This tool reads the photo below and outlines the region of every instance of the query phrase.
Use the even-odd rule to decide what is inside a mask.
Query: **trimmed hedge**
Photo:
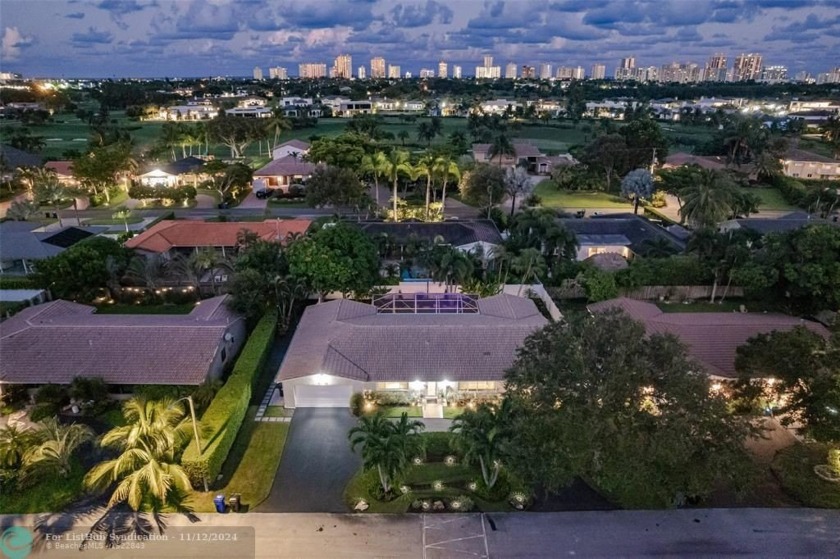
[[[188,445],[183,454],[181,463],[194,486],[201,487],[203,478],[211,483],[217,478],[233,445],[246,414],[255,382],[269,353],[276,330],[277,316],[276,311],[269,311],[259,322],[249,338],[228,380],[217,393],[201,419],[201,426],[204,433],[204,444],[200,455],[196,450],[194,444]]]
[[[38,287],[33,280],[27,277],[11,277],[5,276],[0,278],[0,289],[35,289]]]
[[[146,186],[139,184],[134,184],[129,189],[128,193],[131,198],[140,200],[147,199],[153,199],[170,200],[175,203],[196,198],[196,190],[193,186],[171,187],[162,187]]]

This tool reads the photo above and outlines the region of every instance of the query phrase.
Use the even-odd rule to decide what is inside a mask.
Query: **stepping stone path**
[[[278,406],[282,406],[284,402],[282,397],[280,396],[276,385],[271,385],[267,391],[257,410],[255,421],[262,422],[291,422],[292,417],[265,417],[265,414],[269,405]]]

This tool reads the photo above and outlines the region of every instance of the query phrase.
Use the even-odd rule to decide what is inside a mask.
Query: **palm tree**
[[[461,177],[460,169],[457,163],[448,156],[439,156],[435,161],[434,167],[436,172],[442,177],[441,214],[445,220],[446,188],[450,177],[454,177],[456,182],[460,181]]]
[[[362,158],[360,171],[373,177],[375,192],[375,200],[378,208],[380,203],[379,196],[379,179],[386,176],[388,172],[388,160],[384,152],[378,151],[372,154],[366,155]]]
[[[119,219],[123,220],[125,228],[126,233],[130,232],[129,231],[128,224],[128,220],[132,213],[131,209],[127,208],[123,208],[115,212],[111,215],[115,219]]]
[[[140,283],[150,290],[158,289],[160,280],[164,278],[167,272],[167,261],[159,254],[144,256],[136,256],[130,261],[125,274],[130,278]]]
[[[35,200],[40,204],[52,206],[59,221],[59,226],[63,228],[63,223],[59,211],[59,204],[70,196],[66,188],[60,182],[55,174],[51,172],[45,172],[37,176],[33,189],[33,195]]]
[[[413,174],[413,168],[410,163],[409,158],[409,153],[404,150],[393,150],[387,155],[384,167],[386,177],[392,182],[393,192],[393,217],[394,221],[399,221],[398,214],[398,182],[400,174],[409,175]]]
[[[92,439],[93,435],[92,431],[86,426],[75,424],[65,426],[60,424],[54,417],[42,422],[34,435],[35,445],[26,452],[23,458],[24,469],[30,474],[45,475],[55,475],[65,478],[69,475],[72,467],[72,459],[75,452],[82,444]]]
[[[409,134],[408,130],[403,129],[398,132],[396,136],[400,139],[402,146],[404,147],[406,142],[410,137],[410,132]]]
[[[427,152],[420,160],[414,168],[418,175],[426,177],[425,206],[425,217],[426,221],[429,221],[429,209],[431,201],[432,180],[435,168],[435,157]]]
[[[754,171],[758,179],[770,180],[782,173],[783,167],[778,157],[769,151],[765,151],[756,157],[754,163]]]
[[[150,401],[140,398],[135,398],[124,403],[123,413],[128,424],[113,429],[103,436],[100,443],[104,447],[120,452],[117,457],[97,465],[85,476],[85,486],[100,493],[117,484],[109,500],[109,508],[125,502],[135,512],[149,505],[155,512],[166,506],[183,509],[185,497],[191,488],[187,474],[177,462],[176,453],[185,438],[185,411],[172,400]]]
[[[10,469],[19,469],[22,464],[25,455],[27,451],[32,445],[34,441],[33,432],[27,429],[22,429],[13,424],[10,424],[0,429],[0,467]]]
[[[416,421],[408,421],[407,414],[403,414],[398,423],[392,422],[380,413],[369,416],[364,416],[359,419],[359,424],[350,430],[348,435],[353,453],[361,444],[361,454],[365,470],[376,469],[378,474],[383,493],[387,495],[391,492],[394,480],[405,471],[411,457],[411,451],[418,448],[413,436],[423,428],[423,423]]]
[[[216,270],[220,269],[231,269],[230,262],[224,257],[211,248],[206,248],[197,251],[194,255],[195,260],[195,264],[203,273],[210,272],[211,285],[214,295],[217,294],[216,274]]]
[[[696,180],[682,189],[681,194],[683,202],[680,212],[682,219],[699,228],[715,228],[717,224],[731,215],[735,192],[734,187],[728,176],[719,171],[706,169],[698,171]]]
[[[502,458],[505,452],[505,446],[512,436],[510,429],[511,407],[509,399],[504,399],[499,407],[483,403],[475,411],[468,410],[453,420],[450,431],[458,434],[455,444],[464,452],[465,462],[472,463],[477,460],[479,464],[486,487],[490,489],[496,484],[502,467]]]
[[[828,119],[821,129],[824,140],[834,147],[834,157],[836,158],[840,157],[840,118],[835,116]]]
[[[527,283],[529,279],[536,279],[545,274],[546,268],[545,260],[538,248],[526,248],[511,260],[510,265],[511,271],[519,275],[521,284],[519,290],[521,295],[522,286]]]
[[[502,166],[502,161],[504,156],[510,156],[515,157],[516,152],[512,143],[506,134],[502,133],[495,135],[492,141],[487,156],[490,161],[495,157],[499,158],[498,162],[500,167]]]
[[[266,124],[266,130],[273,131],[274,135],[273,142],[271,148],[272,152],[277,147],[281,133],[287,130],[291,130],[292,126],[290,121],[283,113],[282,109],[276,107],[272,112],[272,114]]]

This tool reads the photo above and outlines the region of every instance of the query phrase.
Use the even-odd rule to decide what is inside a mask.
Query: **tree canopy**
[[[499,166],[485,164],[479,164],[473,169],[462,174],[461,181],[459,187],[462,198],[468,203],[484,207],[500,203],[505,193],[505,173]]]
[[[340,208],[350,208],[362,206],[367,197],[366,189],[355,172],[348,168],[318,166],[307,181],[305,192],[307,205],[314,207],[333,206]]]
[[[40,287],[51,290],[54,297],[74,300],[89,301],[96,297],[98,293],[126,268],[129,258],[129,253],[119,242],[103,237],[95,237],[76,244],[56,256],[39,261],[36,266],[35,281]]]
[[[621,313],[612,312],[579,319],[571,323],[554,323],[527,338],[507,376],[507,393],[516,411],[513,429],[518,435],[510,441],[510,466],[526,479],[556,491],[579,476],[589,480],[624,507],[650,507],[677,506],[686,499],[706,496],[717,482],[728,479],[738,487],[750,474],[743,444],[750,430],[745,421],[728,414],[723,397],[711,393],[707,375],[687,357],[685,347],[673,336],[654,334],[646,337],[644,326]]]

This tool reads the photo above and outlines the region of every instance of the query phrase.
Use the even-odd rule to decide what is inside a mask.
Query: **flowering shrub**
[[[444,486],[443,482],[439,480],[437,480],[432,483],[432,487],[435,491],[439,491],[443,490]]]
[[[467,512],[471,510],[474,506],[474,502],[469,497],[465,496],[459,496],[450,500],[449,507],[451,511],[458,512]]]

